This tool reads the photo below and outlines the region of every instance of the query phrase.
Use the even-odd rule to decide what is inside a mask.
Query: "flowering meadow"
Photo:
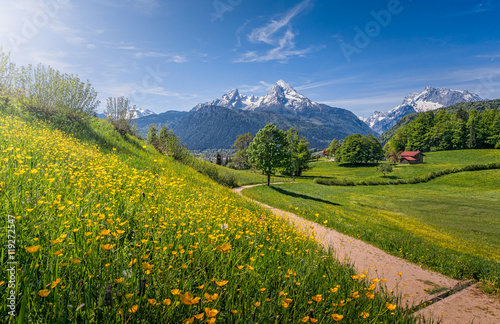
[[[416,321],[396,305],[396,301],[383,296],[375,289],[384,281],[367,282],[350,268],[339,264],[312,239],[290,227],[288,223],[240,197],[193,170],[155,152],[150,148],[116,139],[115,150],[103,151],[95,143],[78,140],[46,123],[0,112],[0,220],[2,247],[0,286],[0,323],[188,323],[411,323]],[[17,262],[14,281],[5,270],[13,259]],[[15,298],[15,312],[11,313],[7,300],[13,290]],[[141,156],[127,155],[127,148],[135,145]],[[7,233],[6,225],[15,230],[15,241]]]

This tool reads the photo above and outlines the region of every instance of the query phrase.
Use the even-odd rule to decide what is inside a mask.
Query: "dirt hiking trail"
[[[457,281],[435,272],[424,269],[403,259],[388,254],[382,250],[369,244],[290,213],[247,198],[252,201],[264,207],[280,217],[287,219],[290,223],[310,236],[314,236],[316,241],[331,251],[339,261],[352,265],[358,274],[366,274],[367,279],[386,279],[385,283],[388,293],[397,296],[401,296],[399,307],[424,307],[415,313],[416,317],[427,319],[431,318],[445,324],[460,324],[464,323],[485,324],[495,324],[500,323],[500,301],[489,295],[482,293],[476,284],[471,285]],[[233,189],[233,191],[243,196],[242,190],[259,185],[251,185]],[[445,297],[446,292],[454,288],[457,290],[464,289]],[[436,290],[441,287],[440,292],[431,295],[427,291]]]

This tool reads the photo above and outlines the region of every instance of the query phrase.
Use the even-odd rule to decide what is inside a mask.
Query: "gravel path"
[[[403,259],[388,254],[382,250],[369,244],[295,215],[291,213],[254,201],[271,211],[275,214],[286,219],[292,224],[316,239],[318,243],[333,252],[338,260],[350,264],[360,274],[366,273],[368,279],[386,279],[385,284],[388,292],[401,297],[400,306],[405,307],[413,307],[438,296],[426,292],[441,286],[449,290],[461,282],[435,272],[424,269]],[[500,323],[500,302],[492,297],[483,293],[474,285],[422,309],[415,314],[418,316],[442,320],[442,323],[449,324],[473,323],[478,324]],[[256,186],[252,185],[232,189],[241,196],[244,189]]]

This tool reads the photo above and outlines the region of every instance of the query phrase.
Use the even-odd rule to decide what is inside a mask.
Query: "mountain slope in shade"
[[[376,111],[368,118],[363,120],[371,129],[380,134],[388,130],[397,123],[400,119],[409,114],[419,112],[423,112],[453,105],[462,102],[475,102],[483,100],[477,95],[465,90],[454,90],[427,86],[421,93],[413,93],[404,98],[402,104],[386,112],[380,112]]]
[[[272,123],[285,130],[294,127],[300,130],[300,134],[305,136],[310,143],[312,148],[322,149],[327,147],[333,138],[342,139],[348,135],[355,133],[365,133],[370,132],[369,128],[355,117],[351,112],[340,109],[341,113],[337,111],[333,112],[337,117],[337,122],[321,125],[314,122],[266,111],[252,111],[215,106],[205,106],[193,111],[179,120],[173,127],[174,132],[189,149],[193,150],[216,149],[230,149],[235,140],[237,135],[250,132],[254,135],[268,123]]]
[[[144,136],[147,132],[148,124],[155,123],[158,129],[163,125],[169,126],[187,147],[193,150],[216,149],[222,148],[229,149],[234,142],[237,135],[249,132],[255,135],[257,131],[267,124],[272,123],[285,130],[295,126],[309,141],[312,148],[323,149],[327,147],[333,138],[342,139],[347,136],[355,133],[368,134],[375,134],[368,126],[348,110],[332,107],[314,102],[296,91],[284,81],[280,80],[272,88],[267,95],[261,97],[241,95],[237,88],[219,98],[209,102],[196,105],[190,112],[184,115],[162,114],[144,117],[137,120],[138,127]]]
[[[189,114],[189,112],[183,111],[167,111],[159,114],[154,114],[139,118],[134,120],[132,123],[135,123],[137,127],[140,134],[146,136],[150,125],[154,123],[158,131],[162,126],[166,126],[171,129],[179,120]]]

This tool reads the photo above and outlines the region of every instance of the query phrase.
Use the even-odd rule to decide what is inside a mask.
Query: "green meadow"
[[[2,249],[0,266],[4,269],[11,267],[8,262],[16,261],[14,276],[3,270],[0,279],[0,298],[5,302],[8,296],[15,296],[13,310],[4,302],[0,304],[0,323],[229,323],[268,323],[329,322],[364,323],[368,321],[399,323],[416,323],[407,310],[396,307],[398,301],[373,290],[369,283],[353,278],[354,270],[338,263],[312,240],[292,227],[284,220],[240,197],[196,171],[161,154],[137,138],[118,135],[107,121],[92,119],[61,123],[55,118],[39,119],[15,106],[0,105],[0,200]]]
[[[319,185],[312,182],[314,177],[333,177],[357,179],[368,177],[383,179],[382,175],[377,173],[374,167],[344,167],[332,162],[319,162],[296,183],[256,187],[244,190],[244,194],[251,198],[294,213],[375,245],[390,253],[457,279],[476,278],[488,284],[486,290],[498,292],[500,271],[500,170],[492,170],[464,172],[441,176],[426,183],[397,185],[344,187]],[[397,166],[391,176],[408,178],[447,168],[464,166],[468,164],[498,162],[500,158],[500,150],[470,150],[466,151],[435,152],[426,154],[425,165]]]
[[[392,173],[387,174],[387,177],[383,177],[382,174],[376,172],[376,164],[350,166],[332,162],[322,161],[311,164],[312,169],[304,172],[302,177],[296,181],[305,182],[318,177],[321,178],[330,178],[345,179],[354,181],[367,180],[388,180],[407,179],[424,175],[428,173],[473,164],[482,164],[500,162],[500,150],[461,150],[459,151],[446,151],[425,153],[424,163],[413,165],[395,165]],[[385,164],[390,162],[381,162]]]

